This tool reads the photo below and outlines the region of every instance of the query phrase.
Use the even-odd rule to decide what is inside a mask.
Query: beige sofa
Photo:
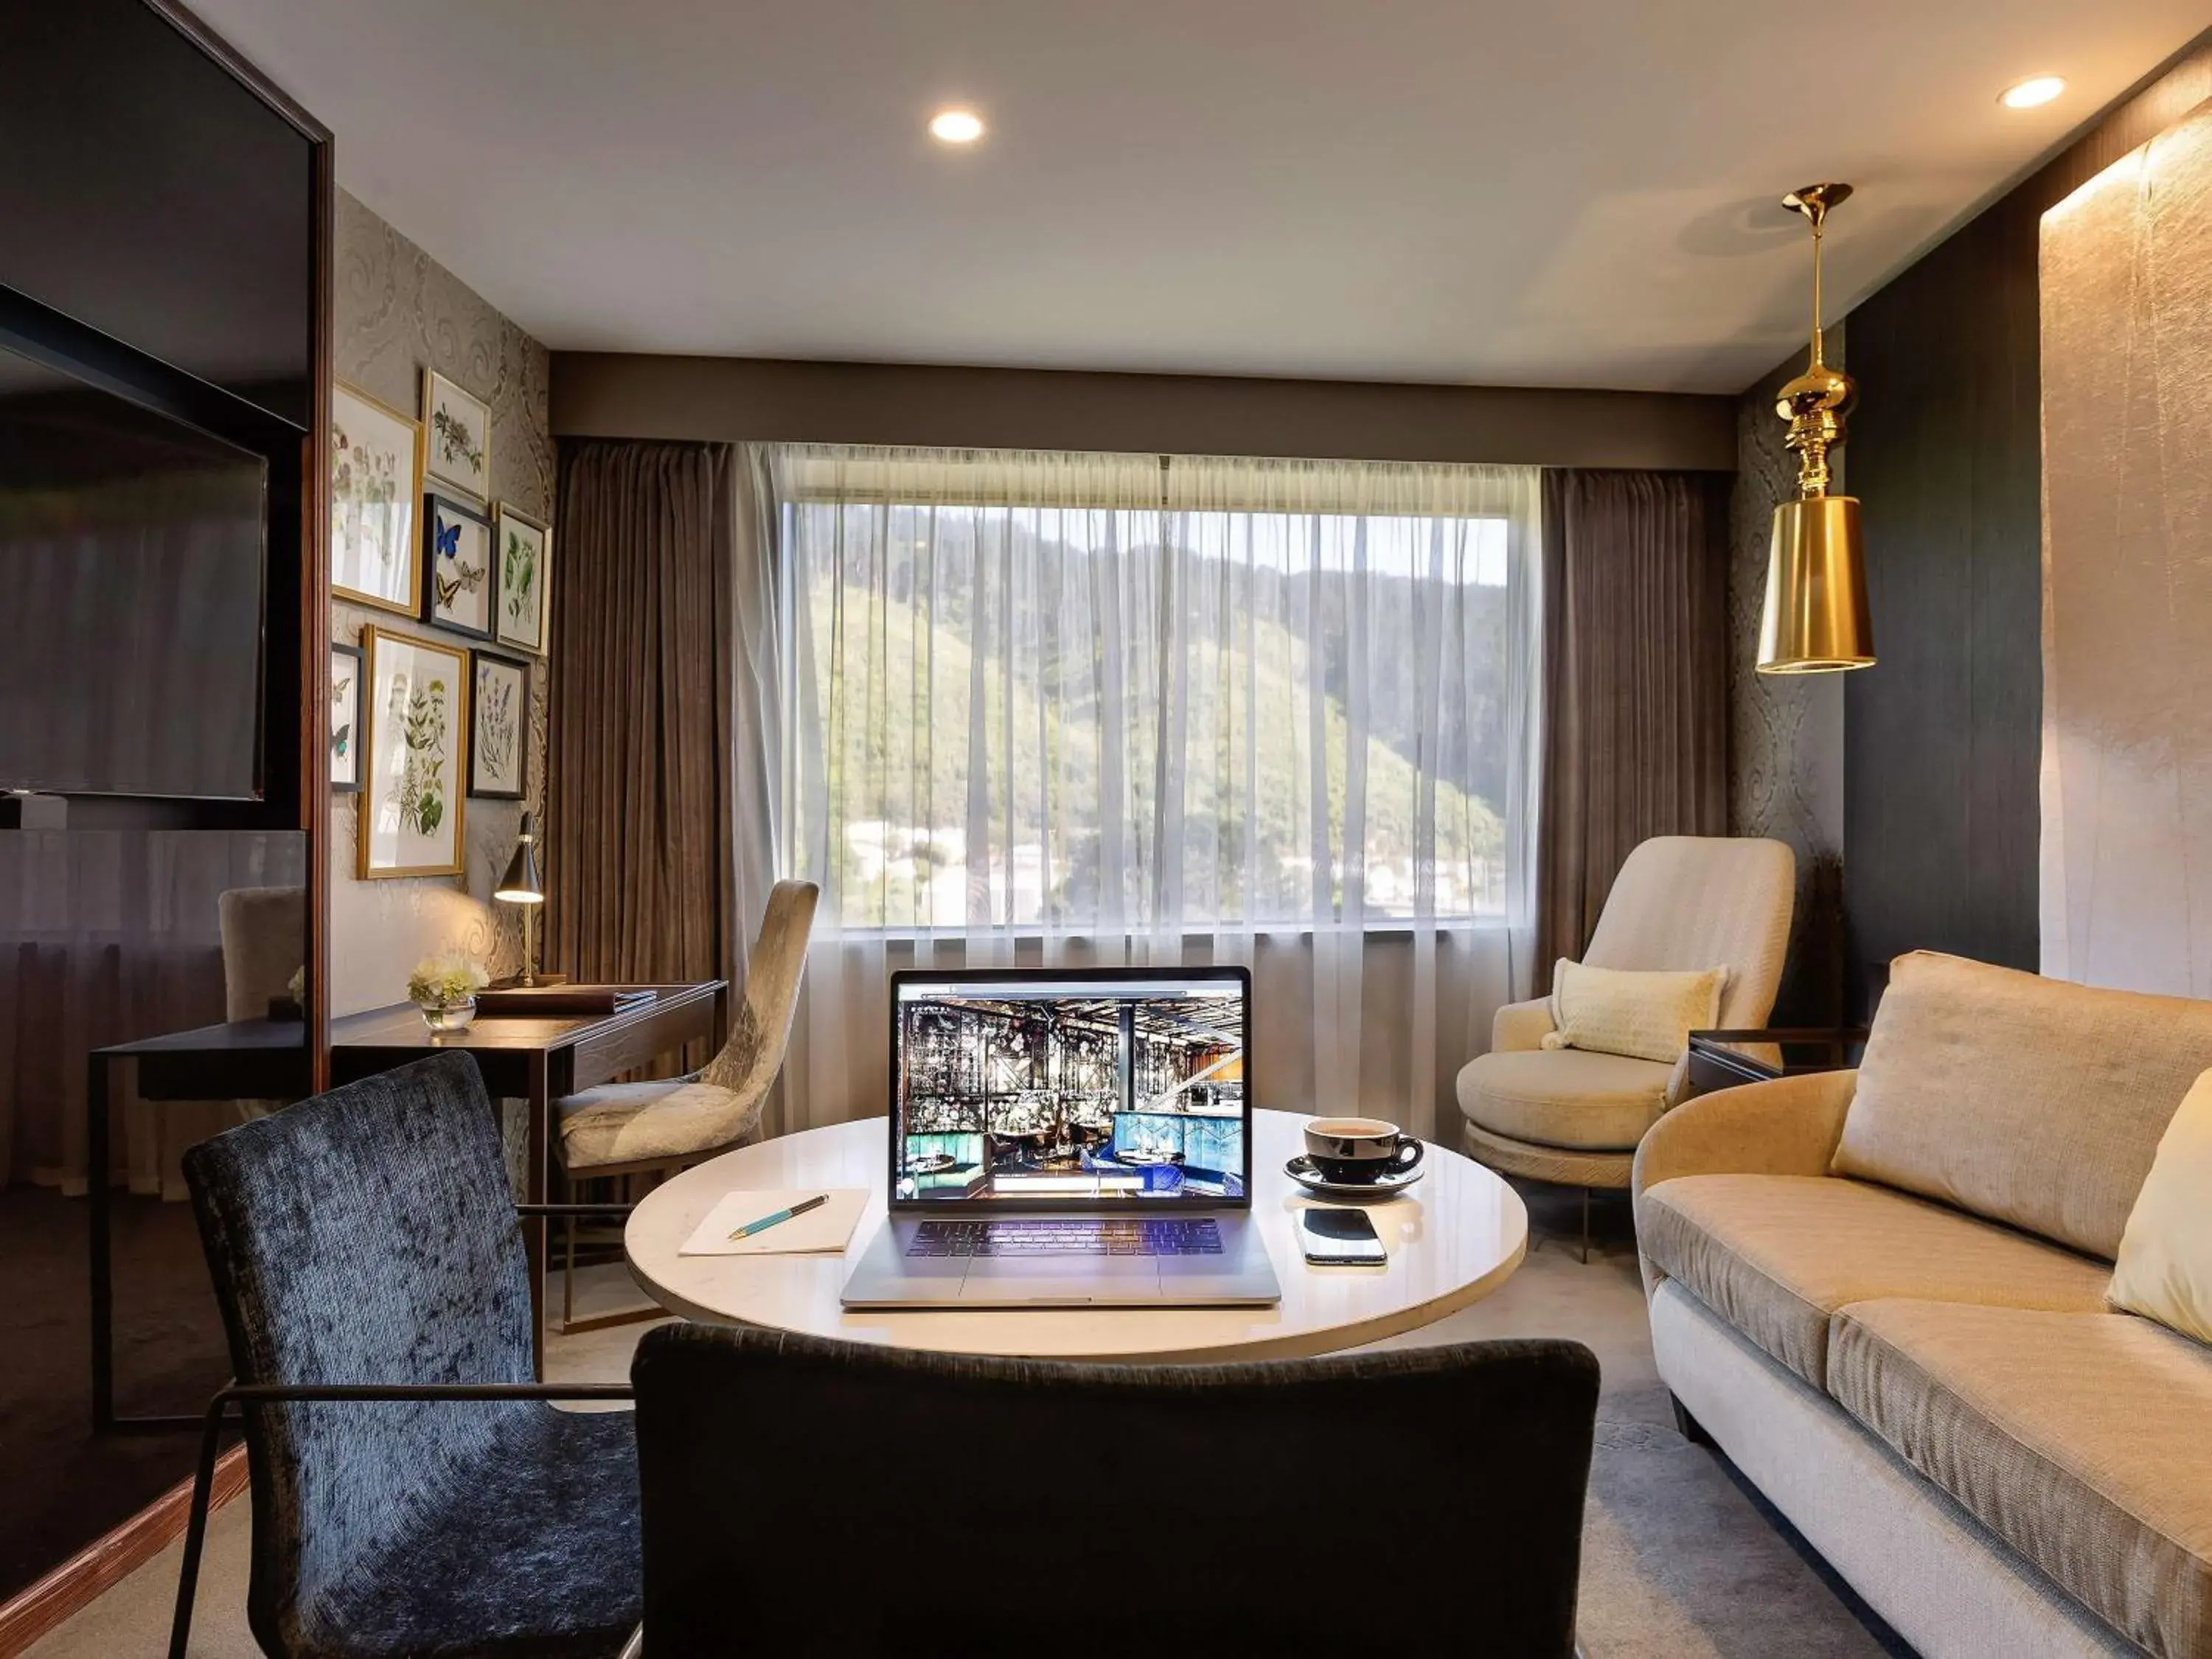
[[[2123,1227],[2165,1127],[2197,1073],[2212,1066],[2212,1003],[2099,991],[1930,954],[1899,958],[1859,1070],[1787,1079],[1695,1098],[1663,1118],[1644,1140],[1633,1173],[1638,1231],[1659,1371],[1681,1408],[1892,1626],[1929,1659],[2148,1654],[2168,1659],[2212,1657],[2212,1350],[2103,1302]]]

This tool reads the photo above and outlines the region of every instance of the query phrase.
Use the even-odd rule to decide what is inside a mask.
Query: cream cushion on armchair
[[[1556,1147],[1611,1150],[1633,1146],[1664,1109],[1672,1066],[1651,1060],[1577,1049],[1495,1053],[1484,1058],[1480,1078],[1482,1126],[1498,1134]],[[1464,1109],[1468,1095],[1463,1071],[1460,1094]]]
[[[754,1130],[767,1090],[737,1091],[697,1079],[680,1079],[603,1085],[559,1103],[559,1130],[562,1162],[567,1168],[582,1174],[597,1166],[692,1156],[702,1149],[730,1145]]]
[[[1582,965],[1595,969],[1678,972],[1729,971],[1717,1013],[1723,1028],[1758,1027],[1766,1020],[1779,986],[1795,896],[1795,858],[1786,844],[1764,838],[1674,837],[1650,839],[1633,849],[1615,879]],[[1469,1062],[1456,1079],[1468,1155],[1503,1172],[1579,1185],[1626,1188],[1635,1149],[1644,1133],[1680,1095],[1687,1066],[1541,1046],[1554,1027],[1548,1004],[1541,1000],[1506,1006],[1495,1017],[1492,1051]]]

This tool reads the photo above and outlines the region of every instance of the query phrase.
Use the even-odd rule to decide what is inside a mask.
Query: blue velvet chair
[[[1147,1659],[1342,1653],[1567,1659],[1573,1650],[1580,1540],[1600,1375],[1589,1349],[1564,1340],[1508,1340],[1222,1366],[1103,1365],[911,1352],[753,1329],[676,1324],[647,1334],[633,1364],[642,1508],[647,1659],[719,1659],[732,1654],[1147,1656]],[[1431,1564],[1450,1551],[1449,1578]]]
[[[472,1060],[451,1052],[344,1087],[212,1138],[187,1152],[183,1164],[227,1331],[237,1382],[210,1407],[170,1651],[184,1655],[218,1432],[228,1409],[241,1412],[249,1459],[253,1533],[247,1616],[257,1641],[273,1659],[400,1659],[400,1656],[604,1659],[623,1649],[641,1611],[637,1480],[631,1414],[561,1413],[551,1399],[626,1397],[626,1387],[535,1384],[526,1256],[492,1106]]]

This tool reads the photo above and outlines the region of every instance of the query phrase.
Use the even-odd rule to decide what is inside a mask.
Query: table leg
[[[112,1200],[109,1178],[112,1067],[109,1056],[95,1053],[89,1056],[88,1075],[87,1173],[90,1239],[91,1362],[94,1430],[96,1434],[119,1432],[161,1432],[200,1428],[204,1419],[199,1415],[161,1414],[118,1416],[114,1405]]]
[[[110,1197],[107,1182],[109,1152],[109,1063],[106,1056],[95,1052],[89,1056],[87,1088],[90,1282],[92,1404],[94,1433],[107,1433],[114,1425],[112,1357],[112,1279]]]
[[[550,1069],[548,1054],[541,1049],[530,1054],[528,1065],[528,1115],[526,1138],[525,1201],[534,1206],[547,1203],[550,1182]],[[545,1282],[550,1235],[547,1218],[533,1213],[524,1221],[531,1297],[533,1376],[543,1381],[546,1328]]]

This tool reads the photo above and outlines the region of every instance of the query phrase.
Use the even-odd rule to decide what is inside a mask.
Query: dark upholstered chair
[[[1310,1360],[1215,1366],[1113,1366],[927,1355],[746,1329],[672,1325],[645,1336],[633,1366],[643,1508],[646,1656],[664,1659],[746,1653],[1232,1655],[1378,1651],[1506,1659],[1566,1659],[1572,1650],[1579,1547],[1599,1377],[1589,1350],[1565,1340],[1493,1341]]]
[[[526,1256],[492,1108],[473,1060],[452,1052],[337,1090],[205,1140],[185,1154],[185,1170],[228,1332],[237,1384],[210,1407],[171,1650],[183,1655],[218,1425],[227,1404],[244,1413],[254,1528],[247,1614],[257,1641],[275,1659],[398,1659],[399,1656],[611,1656],[622,1649],[641,1613],[637,1486],[631,1414],[561,1413],[549,1399],[627,1395],[626,1388],[534,1384]]]

